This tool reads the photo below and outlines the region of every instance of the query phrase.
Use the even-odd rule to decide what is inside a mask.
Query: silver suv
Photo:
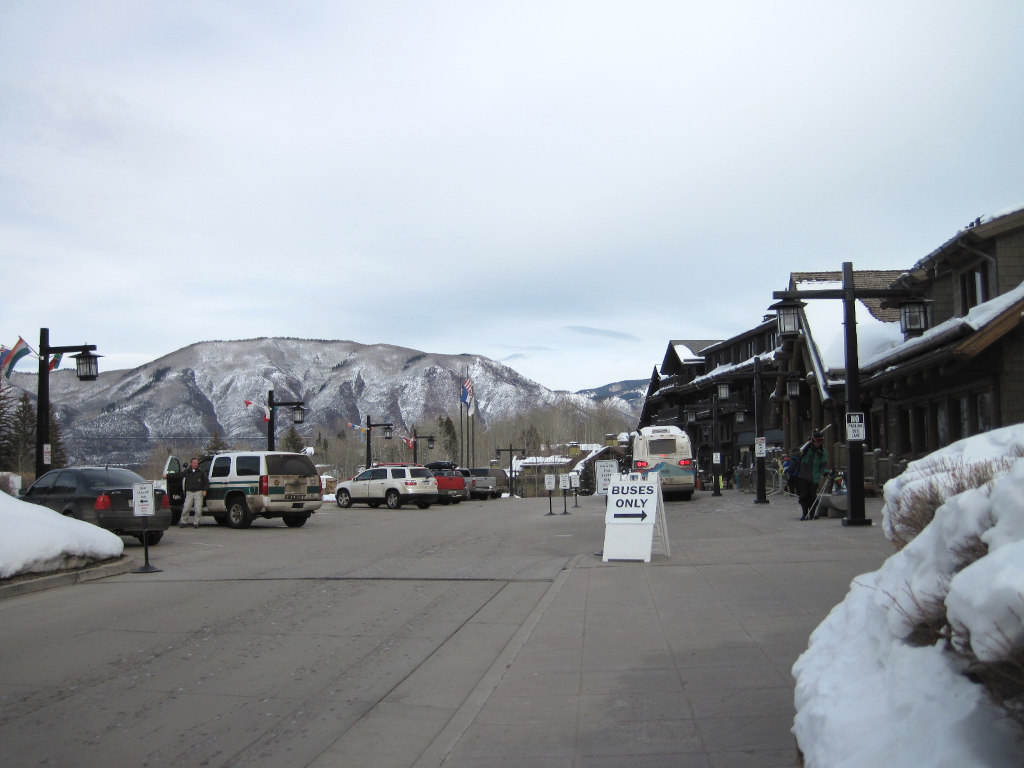
[[[414,503],[421,509],[428,509],[438,498],[437,483],[431,472],[423,466],[408,464],[391,464],[372,467],[360,473],[352,479],[338,484],[335,492],[336,502],[340,508],[349,508],[355,503],[365,503],[372,507],[378,507],[385,503],[389,509],[398,509],[405,503]]]

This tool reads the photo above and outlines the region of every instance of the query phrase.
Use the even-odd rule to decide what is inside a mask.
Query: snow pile
[[[809,768],[898,768],[902,766],[1020,766],[1020,729],[1003,710],[990,702],[983,687],[964,676],[969,656],[986,663],[1024,649],[1024,504],[1024,460],[1024,425],[1016,425],[958,442],[910,465],[906,472],[885,485],[885,523],[887,534],[893,530],[893,518],[908,497],[925,489],[952,488],[955,473],[968,474],[996,464],[999,469],[989,483],[950,495],[936,510],[934,520],[902,550],[889,558],[878,571],[855,578],[846,597],[812,634],[808,648],[792,668],[796,683],[794,732]],[[951,633],[959,654],[950,649],[947,638]]]
[[[117,557],[123,553],[124,543],[117,535],[86,522],[63,516],[49,509],[20,500],[0,492],[0,579],[31,573],[43,573]]]

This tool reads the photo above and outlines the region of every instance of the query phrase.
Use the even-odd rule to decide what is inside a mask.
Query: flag
[[[51,358],[49,365],[49,370],[52,371],[57,369],[61,363],[63,354],[62,352],[59,352]]]
[[[401,438],[405,443],[409,450],[413,450],[414,444],[414,439],[407,437],[403,437]]]
[[[7,354],[3,362],[3,375],[9,379],[18,361],[30,353],[30,349],[27,343],[19,336],[18,342]]]
[[[467,405],[468,411],[468,415],[473,416],[476,412],[476,400],[473,393],[473,387],[471,379],[467,377],[464,381],[462,387],[461,401]]]
[[[270,411],[268,406],[264,405],[263,404],[262,408],[264,412],[264,422],[270,422]],[[254,404],[253,401],[245,400],[244,402],[246,407]]]

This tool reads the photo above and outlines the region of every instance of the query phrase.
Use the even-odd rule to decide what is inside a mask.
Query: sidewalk
[[[877,569],[893,550],[881,532],[881,499],[867,499],[867,514],[874,526],[844,528],[836,518],[801,522],[795,499],[773,496],[768,504],[754,504],[752,494],[724,490],[721,498],[699,493],[692,502],[667,505],[671,557],[654,556],[651,563],[603,562],[597,554],[580,554],[561,575],[465,704],[415,765],[451,768],[577,768],[581,767],[768,768],[794,765],[792,664],[806,647],[809,634],[845,594],[853,576]],[[600,505],[597,497],[587,500],[587,507]]]

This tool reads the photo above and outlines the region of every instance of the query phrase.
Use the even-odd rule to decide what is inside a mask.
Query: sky
[[[647,379],[673,339],[725,339],[757,324],[793,270],[906,269],[976,218],[1024,204],[1024,147],[1021,142],[1024,5],[1003,0],[844,2],[521,0],[339,2],[335,0],[253,1],[36,0],[0,4],[0,258],[7,289],[0,305],[0,344],[38,343],[40,327],[50,328],[50,345],[96,344],[103,370],[130,369],[198,341],[279,336],[393,344],[433,353],[486,355],[553,389],[579,390],[625,379]]]
[[[1024,647],[1024,623],[1020,611],[1024,596],[1024,477],[1024,425],[1015,425],[965,439],[910,464],[906,471],[886,484],[882,523],[889,538],[900,509],[936,486],[945,500],[932,522],[904,548],[888,558],[879,570],[855,577],[846,596],[814,631],[794,667],[796,716],[792,730],[810,765],[840,768],[914,768],[1013,767],[1020,765],[1019,731],[963,672],[964,661],[937,645],[916,644],[907,640],[913,626],[941,615],[959,630],[958,640],[981,662],[998,662],[1012,649]],[[65,555],[101,559],[122,555],[123,539],[94,526],[0,493],[0,579],[27,573],[45,574],[62,567]],[[954,494],[949,488],[975,464],[1006,464],[989,485]],[[957,560],[958,553],[978,552],[977,540],[988,549],[967,565]]]

